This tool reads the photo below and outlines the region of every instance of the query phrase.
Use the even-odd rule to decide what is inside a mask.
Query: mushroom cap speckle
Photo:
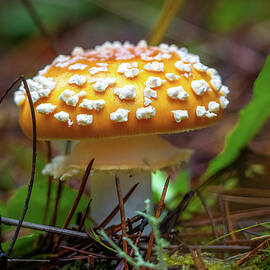
[[[175,133],[187,130],[195,129],[209,125],[220,119],[222,112],[227,106],[229,102],[226,97],[229,92],[228,87],[224,86],[217,71],[202,64],[198,56],[190,53],[184,48],[179,48],[174,45],[147,46],[146,42],[142,41],[135,45],[117,42],[112,43],[108,42],[91,50],[85,50],[77,46],[69,56],[60,55],[33,78],[27,80],[36,111],[37,127],[37,136],[39,140],[64,139],[78,139],[100,137],[112,137],[147,134]],[[14,93],[14,100],[20,109],[19,121],[22,129],[28,137],[32,137],[32,125],[30,108],[23,85]]]

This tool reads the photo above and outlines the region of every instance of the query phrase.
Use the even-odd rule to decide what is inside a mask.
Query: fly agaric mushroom
[[[131,184],[139,180],[144,195],[140,194],[138,201],[142,202],[151,195],[150,172],[154,170],[174,165],[179,165],[188,155],[152,134],[164,134],[173,133],[200,128],[212,124],[218,120],[229,102],[226,97],[229,92],[228,87],[224,86],[217,71],[202,64],[198,56],[190,53],[184,48],[179,48],[174,45],[161,44],[157,47],[147,45],[145,41],[140,41],[136,46],[126,42],[122,44],[118,42],[107,42],[91,51],[76,47],[70,56],[60,55],[48,66],[31,79],[27,80],[36,111],[37,129],[38,140],[64,139],[81,141],[75,148],[71,156],[64,160],[60,158],[49,164],[45,172],[62,177],[77,174],[91,158],[95,157],[94,169],[101,172],[91,182],[91,191],[97,202],[92,211],[102,213],[97,222],[115,205],[109,197],[113,190],[109,171],[117,170],[125,186],[124,190],[130,188]],[[30,107],[26,99],[25,90],[22,85],[15,93],[14,98],[15,102],[20,108],[19,122],[23,131],[28,137],[32,137],[32,129]],[[129,177],[131,169],[137,177]],[[136,202],[132,202],[133,206],[137,207]],[[65,171],[60,170],[65,167]]]

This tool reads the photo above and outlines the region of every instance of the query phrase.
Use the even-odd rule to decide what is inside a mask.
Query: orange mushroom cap
[[[91,50],[84,50],[78,47],[74,49],[70,56],[59,55],[51,64],[39,72],[37,76],[27,80],[36,111],[37,129],[37,136],[39,140],[63,139],[78,139],[98,137],[111,137],[157,133],[172,133],[199,128],[214,123],[221,117],[222,111],[229,103],[226,97],[229,92],[228,87],[224,86],[217,71],[202,64],[198,56],[190,53],[184,48],[179,48],[174,45],[147,46],[146,42],[142,41],[135,45],[117,42],[112,43],[108,42]],[[23,85],[14,94],[14,101],[20,108],[19,122],[23,131],[28,137],[32,137],[32,125],[30,108]]]

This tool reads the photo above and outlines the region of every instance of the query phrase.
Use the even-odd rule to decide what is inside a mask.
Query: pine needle
[[[166,31],[170,23],[180,7],[183,2],[183,0],[166,0],[159,17],[156,24],[154,26],[149,36],[148,43],[151,45],[157,45],[161,42]]]

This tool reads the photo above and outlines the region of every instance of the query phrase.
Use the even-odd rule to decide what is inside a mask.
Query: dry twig
[[[218,237],[218,232],[217,227],[215,222],[211,211],[209,206],[208,206],[206,202],[202,196],[200,191],[198,189],[196,192],[204,207],[207,213],[208,214],[212,229],[213,237],[216,238]]]
[[[37,230],[60,235],[73,237],[83,239],[89,239],[89,237],[87,233],[74,231],[74,230],[63,229],[56,227],[44,225],[28,222],[22,222],[21,227]],[[18,220],[9,218],[2,217],[2,223],[8,225],[18,226],[19,222]]]
[[[124,203],[122,195],[122,193],[119,181],[119,177],[117,176],[116,175],[115,180],[117,191],[117,192],[119,203],[120,210],[121,220],[122,236],[123,250],[125,253],[128,253],[128,250],[127,241],[123,238],[127,237],[126,228],[125,216]],[[128,270],[128,265],[126,261],[125,262],[125,270]]]
[[[4,93],[1,97],[0,100],[0,105],[4,99],[7,95],[13,88],[18,82],[22,81],[23,84],[26,91],[27,97],[30,107],[31,114],[32,120],[32,131],[33,135],[32,144],[32,167],[30,180],[29,182],[27,194],[22,213],[12,240],[10,246],[8,250],[7,255],[8,256],[10,255],[12,251],[20,231],[20,229],[29,206],[30,199],[34,182],[36,165],[37,145],[37,141],[36,120],[34,107],[32,99],[28,85],[23,75],[20,76],[20,77],[16,79]]]
[[[34,22],[40,31],[44,36],[47,40],[51,48],[55,55],[58,55],[59,53],[58,49],[57,48],[56,41],[52,35],[50,33],[42,22],[36,10],[30,0],[21,0],[24,5],[28,11]]]
[[[84,175],[78,192],[74,202],[70,211],[67,217],[63,226],[63,229],[66,229],[68,226],[77,208],[83,193],[92,167],[94,160],[93,158],[89,163],[87,167]],[[61,237],[59,237],[56,242],[54,246],[54,251],[57,250],[61,240]]]
[[[162,193],[159,204],[156,214],[156,218],[159,218],[161,213],[162,207],[163,209],[164,202],[168,187],[170,179],[170,176],[168,176],[164,185]],[[153,244],[154,242],[154,235],[153,230],[151,233],[146,256],[145,261],[149,261],[151,256]]]
[[[250,257],[256,254],[259,250],[264,248],[269,245],[270,238],[267,239],[261,243],[255,248],[252,250],[237,262],[237,266],[239,266],[246,262],[250,259]]]
[[[104,220],[104,221],[99,224],[99,225],[95,227],[95,230],[99,230],[100,228],[104,228],[112,219],[117,213],[118,212],[120,208],[119,203],[112,211]],[[124,197],[123,200],[124,203],[128,200],[131,195],[137,187],[139,183],[136,183],[128,192]]]

